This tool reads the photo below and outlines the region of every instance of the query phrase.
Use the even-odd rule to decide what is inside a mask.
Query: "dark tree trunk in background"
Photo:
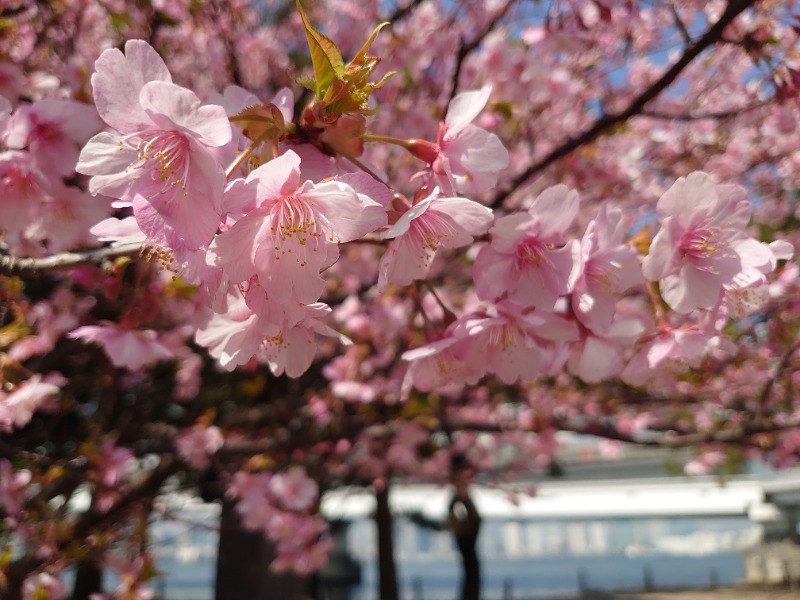
[[[76,568],[75,580],[71,600],[89,600],[90,596],[93,594],[102,592],[102,585],[103,571],[99,564],[95,561],[88,559],[78,562]]]
[[[311,578],[288,573],[275,573],[269,570],[269,565],[275,556],[274,546],[259,532],[252,532],[244,529],[235,510],[235,503],[223,499],[218,550],[215,596],[216,600],[291,600],[314,597],[313,582]]]
[[[480,565],[477,550],[477,541],[481,523],[481,518],[469,494],[464,491],[455,495],[450,505],[448,519],[460,554],[462,559],[463,569],[461,600],[479,600],[481,585]]]
[[[383,489],[376,491],[376,525],[378,540],[378,546],[379,596],[380,600],[399,600],[397,573],[394,558],[393,524],[389,504],[389,487],[388,482]]]

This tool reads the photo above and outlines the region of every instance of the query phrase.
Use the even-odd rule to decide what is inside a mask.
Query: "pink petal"
[[[572,224],[577,214],[579,207],[579,197],[577,191],[571,190],[565,185],[560,184],[546,189],[533,201],[528,211],[532,215],[541,223],[541,238],[547,238],[564,234]]]
[[[144,84],[151,81],[172,81],[170,74],[163,60],[149,44],[140,40],[129,40],[125,46],[125,56],[117,49],[109,49],[103,52],[94,65],[96,70],[92,77],[93,95],[98,113],[107,124],[121,132],[128,133],[140,130],[151,124],[149,117],[139,104],[139,93]]]
[[[487,85],[480,90],[464,92],[459,94],[453,98],[448,107],[447,115],[445,121],[447,128],[444,138],[445,142],[451,140],[469,124],[484,108],[492,92],[492,87]]]
[[[227,115],[221,106],[213,105],[202,106],[198,97],[191,91],[168,82],[154,81],[144,85],[140,91],[139,98],[141,105],[150,117],[161,129],[170,130],[177,126],[195,135],[199,141],[208,146],[215,147],[223,146],[231,141],[232,133]]]

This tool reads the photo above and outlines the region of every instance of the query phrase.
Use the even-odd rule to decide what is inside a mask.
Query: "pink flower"
[[[100,482],[107,488],[115,488],[120,486],[129,470],[133,466],[132,463],[134,456],[133,452],[127,448],[115,446],[113,442],[107,441],[102,444],[96,460],[96,465]]]
[[[197,468],[207,468],[210,463],[208,457],[216,453],[223,445],[224,439],[218,427],[212,426],[208,427],[196,426],[190,429],[182,431],[177,437],[175,441],[176,446],[181,457],[191,466]]]
[[[624,359],[624,348],[631,346],[645,331],[644,323],[636,318],[621,318],[614,321],[600,332],[595,333],[587,328],[583,330],[583,336],[580,342],[572,345],[567,366],[571,372],[587,383],[595,383],[619,375],[625,366]]]
[[[36,163],[43,168],[52,169],[59,175],[65,177],[73,174],[79,157],[78,145],[83,145],[91,136],[101,129],[102,125],[95,108],[90,105],[70,100],[47,99],[19,107],[9,120],[4,138],[8,148],[17,149],[28,147]]]
[[[621,293],[633,286],[643,282],[639,260],[633,248],[623,243],[622,212],[618,210],[607,210],[606,205],[602,205],[597,218],[589,224],[580,247],[580,262],[576,277],[572,287],[572,307],[576,317],[587,327],[599,333],[610,326],[614,318],[616,300],[615,294]]]
[[[737,244],[747,238],[744,230],[750,218],[751,206],[744,196],[743,190],[729,186],[717,186],[707,173],[695,172],[684,178],[680,178],[660,199],[657,206],[658,219],[662,227],[654,239],[641,267],[648,281],[659,281],[661,293],[666,302],[678,313],[688,313],[697,308],[712,308],[717,304],[724,286],[732,283],[742,269],[742,259],[737,250]]]
[[[449,335],[444,338],[405,352],[401,357],[410,363],[402,384],[402,397],[407,398],[412,388],[425,392],[443,389],[447,386],[475,385],[485,373],[484,368],[477,372],[465,363],[463,359],[463,354],[466,343]]]
[[[174,358],[173,352],[158,339],[158,335],[156,331],[144,329],[140,330],[131,330],[122,328],[112,324],[104,326],[87,326],[81,327],[69,333],[68,337],[96,343],[102,346],[113,364],[118,367],[125,367],[135,372],[162,360],[168,360]]]
[[[0,223],[2,223],[3,237],[7,245],[26,238],[29,227],[38,220],[43,202],[50,198],[53,190],[58,186],[63,187],[61,183],[46,176],[34,162],[29,152],[10,151],[0,153]],[[24,255],[24,251],[18,253]]]
[[[546,310],[552,310],[558,297],[569,292],[569,285],[578,250],[577,241],[566,242],[565,235],[578,211],[579,195],[562,184],[545,189],[533,202],[527,211],[506,216],[497,220],[490,231],[491,243],[483,247],[478,254],[473,269],[477,293],[482,300],[494,300],[507,293],[509,298],[527,306],[533,306]]]
[[[300,512],[308,510],[319,497],[319,490],[317,484],[307,476],[305,469],[299,466],[295,466],[282,473],[274,474],[269,483],[269,490],[280,502],[287,509]]]
[[[486,105],[492,90],[491,86],[484,86],[481,90],[465,92],[457,95],[450,103],[444,123],[440,123],[438,137],[438,154],[433,163],[434,172],[449,177],[454,182],[456,192],[477,193],[488,190],[496,184],[498,172],[506,168],[509,163],[509,154],[497,136],[471,124]]]
[[[290,327],[286,322],[278,334],[264,339],[260,357],[264,358],[275,376],[279,376],[285,372],[289,377],[296,378],[303,374],[309,367],[313,361],[316,351],[315,334],[338,338],[342,344],[352,343],[321,321],[331,313],[331,308],[322,303],[315,303],[303,307],[306,316],[295,325]]]
[[[302,182],[300,176],[300,158],[291,150],[257,169],[244,180],[236,180],[226,192],[226,204],[255,207],[225,232],[217,237],[212,247],[228,280],[235,283],[249,281],[256,274],[258,283],[272,299],[280,303],[297,302],[308,304],[318,300],[326,284],[319,273],[338,259],[338,244],[359,238],[386,224],[387,216],[383,207],[341,182],[331,180],[317,185],[310,181]]]
[[[473,241],[473,236],[484,234],[492,220],[492,210],[468,199],[442,197],[437,187],[433,192],[406,211],[393,226],[380,234],[382,239],[394,239],[382,257],[379,270],[378,290],[382,291],[390,284],[407,285],[416,279],[426,279],[436,251],[439,247],[454,248],[465,246]]]
[[[225,174],[214,152],[231,141],[231,129],[224,109],[219,106],[204,106],[193,92],[173,84],[162,59],[145,41],[131,40],[126,43],[124,55],[117,49],[106,50],[98,59],[92,81],[96,105],[101,118],[119,133],[101,133],[93,137],[83,149],[77,169],[81,173],[94,176],[88,185],[93,194],[101,193],[132,203],[136,219],[142,231],[156,244],[171,248],[186,247],[196,249],[210,242],[220,224],[222,192],[225,186]]]
[[[727,352],[735,352],[735,347],[731,341],[717,332],[700,330],[692,328],[661,331],[656,338],[644,346],[631,360],[620,375],[627,384],[635,386],[644,385],[653,375],[654,371],[660,368],[670,367],[678,371],[682,371],[698,366],[702,359],[710,352],[717,349]]]
[[[573,341],[578,339],[578,331],[574,323],[550,313],[539,313],[525,309],[521,305],[509,300],[503,300],[479,313],[466,315],[459,320],[453,331],[454,336],[465,340],[464,362],[477,374],[482,369],[497,376],[503,383],[511,384],[519,379],[532,380],[539,374],[543,348],[551,341]]]
[[[0,430],[10,433],[14,428],[21,428],[28,424],[37,410],[41,409],[44,403],[60,394],[60,386],[64,383],[63,378],[56,374],[52,374],[45,378],[40,374],[35,374],[27,380],[21,383],[9,393],[0,392]]]

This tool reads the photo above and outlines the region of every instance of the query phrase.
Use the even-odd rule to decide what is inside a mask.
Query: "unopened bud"
[[[439,153],[439,146],[427,140],[411,139],[405,147],[412,155],[426,163],[431,164],[435,161]]]

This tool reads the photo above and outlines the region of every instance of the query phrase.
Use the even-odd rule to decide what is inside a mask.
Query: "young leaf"
[[[343,59],[340,51],[332,40],[314,28],[307,19],[300,0],[296,0],[297,7],[303,22],[310,50],[315,77],[317,84],[317,97],[321,99],[328,87],[334,79],[342,79],[345,69]]]

